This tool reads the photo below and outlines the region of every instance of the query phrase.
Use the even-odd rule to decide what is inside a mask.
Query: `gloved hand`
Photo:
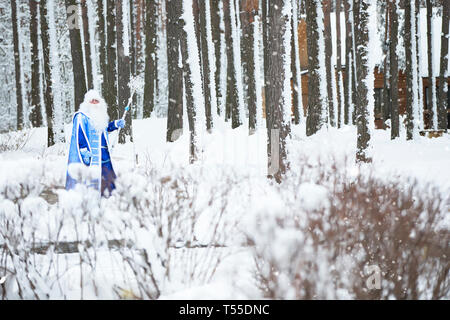
[[[92,153],[85,148],[83,149],[80,150],[80,151],[83,161],[86,165],[88,165],[90,161],[90,159],[93,155]]]
[[[120,128],[124,128],[125,127],[125,123],[124,119],[118,119],[120,120],[116,120],[116,126]]]

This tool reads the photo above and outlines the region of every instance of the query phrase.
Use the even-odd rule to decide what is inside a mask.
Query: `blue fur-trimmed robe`
[[[82,112],[76,112],[73,118],[73,126],[69,151],[68,164],[68,168],[66,178],[66,189],[69,190],[74,188],[78,182],[69,174],[69,166],[76,164],[83,164],[89,167],[98,167],[98,178],[92,179],[89,186],[99,191],[102,196],[108,196],[115,187],[114,183],[116,176],[111,162],[111,158],[109,152],[109,144],[108,133],[118,129],[115,121],[109,123],[108,127],[101,132],[96,131],[90,118]],[[85,148],[93,154],[88,163],[85,163],[80,152]]]

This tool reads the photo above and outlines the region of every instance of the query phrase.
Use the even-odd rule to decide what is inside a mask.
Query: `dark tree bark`
[[[84,43],[85,55],[86,75],[87,85],[87,89],[91,89],[94,87],[93,82],[93,73],[91,57],[90,34],[89,29],[89,25],[88,10],[86,0],[82,0],[81,3],[82,12],[83,28]]]
[[[203,89],[205,105],[206,125],[208,131],[211,131],[213,125],[211,109],[211,94],[210,69],[210,63],[208,53],[207,31],[206,24],[206,15],[205,2],[210,0],[202,0],[198,2],[199,20],[200,45],[201,55],[201,60]]]
[[[318,4],[316,0],[305,0],[306,8],[307,37],[308,59],[309,57],[308,66],[308,72],[309,76],[308,81],[308,112],[306,124],[306,134],[309,136],[316,133],[322,126],[322,104],[327,102],[322,100],[322,99],[327,97],[321,97],[320,86],[319,61],[318,59],[319,51],[319,39],[317,7]]]
[[[97,26],[100,43],[98,50],[99,50],[99,58],[100,70],[102,77],[102,94],[106,100],[108,85],[107,79],[108,75],[106,65],[107,67],[106,37],[107,33],[105,31],[105,22],[103,0],[98,0],[97,3],[97,19],[98,17]]]
[[[368,93],[368,88],[365,81],[369,73],[374,71],[368,69],[368,53],[369,35],[368,24],[369,14],[368,9],[370,0],[354,0],[353,4],[355,35],[357,76],[357,94],[358,98],[355,102],[357,130],[357,145],[356,162],[371,162],[371,159],[367,152],[370,140],[369,121],[373,121],[373,119],[369,119],[369,104],[368,95],[373,93]]]
[[[169,142],[174,142],[181,136],[183,128],[183,69],[179,65],[181,51],[180,50],[183,30],[182,29],[183,23],[180,19],[182,11],[182,5],[181,1],[175,0],[166,0],[167,20],[167,44],[168,66],[168,80],[169,84],[167,129],[166,140]]]
[[[231,117],[232,121],[232,128],[236,128],[240,125],[239,120],[239,116],[235,114],[238,110],[237,81],[235,71],[234,59],[233,48],[232,31],[231,22],[231,13],[230,6],[234,5],[233,0],[224,0],[223,3],[224,7],[223,14],[224,12],[225,34],[226,43],[227,61],[227,90],[225,114],[225,120],[228,121]]]
[[[82,46],[80,30],[80,26],[73,25],[69,25],[69,34],[71,49],[72,64],[73,68],[74,88],[75,110],[77,110],[84,99],[84,96],[87,90],[86,87],[86,80],[84,66]],[[72,19],[74,15],[78,14],[78,8],[76,0],[65,0],[66,7],[67,11],[67,18]]]
[[[352,31],[350,18],[349,14],[350,10],[350,0],[344,0],[345,16],[346,24],[345,22],[346,32],[346,36],[345,43],[346,41],[345,58],[345,65],[346,75],[344,81],[344,124],[348,125],[352,122],[350,112],[351,108],[350,104],[352,103],[351,95],[352,85],[352,49]]]
[[[429,102],[428,107],[430,126],[432,129],[437,128],[437,123],[434,122],[436,117],[435,112],[436,112],[435,107],[436,92],[434,72],[433,67],[433,48],[432,41],[433,43],[432,24],[433,8],[431,0],[426,0],[427,18],[427,36],[428,58],[428,69],[429,85],[431,88],[430,92],[431,96],[428,100]]]
[[[40,5],[41,28],[41,32],[43,51],[43,59],[45,82],[44,102],[45,106],[47,122],[48,133],[47,142],[47,146],[49,147],[55,144],[55,139],[53,127],[54,125],[54,119],[53,112],[54,108],[53,93],[52,81],[51,77],[50,56],[49,26],[47,16],[47,4],[41,2]]]
[[[297,126],[300,122],[300,112],[303,112],[303,110],[299,110],[299,99],[303,99],[302,98],[299,93],[300,91],[299,89],[301,85],[301,77],[299,77],[297,73],[296,60],[299,59],[295,47],[298,43],[298,38],[296,35],[295,29],[298,29],[298,21],[293,20],[297,15],[292,14],[291,27],[291,68],[292,72],[293,92],[292,102],[293,106],[293,112],[294,122]],[[296,5],[297,1],[292,1],[292,12],[297,9]],[[300,78],[300,84],[296,79]]]
[[[117,102],[117,92],[118,94],[117,85],[117,63],[116,40],[116,22],[115,1],[107,1],[107,22],[107,63],[105,67],[106,77],[106,88],[104,98],[108,105],[108,114],[111,119],[115,119],[119,118],[119,112]]]
[[[449,44],[449,31],[450,9],[450,1],[443,0],[442,17],[442,22],[441,45],[441,58],[440,67],[439,90],[438,120],[438,129],[447,129],[448,125],[447,120],[448,122],[447,110],[448,106],[447,95],[448,85],[447,81],[448,77]]]
[[[127,29],[123,24],[123,15],[127,13],[123,11],[123,0],[116,0],[116,24],[117,46],[118,70],[118,95],[119,115],[124,110],[130,96],[130,90],[129,86],[130,78],[130,61],[129,52],[125,52],[125,46],[129,46],[129,44],[124,44],[124,33]],[[132,141],[132,112],[127,112],[125,120],[126,124],[123,130],[120,131],[119,138],[119,143],[123,143],[127,142],[125,137],[129,137]]]
[[[132,76],[136,75],[136,46],[137,24],[136,19],[137,17],[134,13],[134,6],[139,7],[139,4],[140,0],[138,0],[136,3],[132,1],[129,1],[129,5],[130,19],[129,23],[130,33],[130,72]]]
[[[384,88],[383,93],[383,101],[382,105],[383,113],[382,111],[383,128],[385,128],[385,121],[391,117],[391,112],[390,85],[390,56],[389,43],[390,25],[389,20],[390,22],[390,16],[389,11],[388,4],[385,4],[385,16],[386,14],[385,21],[385,44],[383,47],[383,52],[385,56],[384,60],[384,64],[383,87]]]
[[[406,105],[407,127],[407,140],[413,140],[413,131],[414,119],[413,108],[414,102],[413,95],[416,94],[413,90],[413,68],[416,68],[413,65],[412,57],[415,53],[408,49],[413,47],[412,38],[413,37],[412,30],[414,26],[411,24],[412,14],[411,0],[406,0],[404,5],[405,13],[405,29],[404,33],[405,37],[404,48],[405,46],[406,64]]]
[[[420,0],[415,0],[416,25],[416,41],[417,67],[416,65],[418,75],[417,79],[418,83],[419,93],[419,120],[418,118],[419,124],[419,129],[423,128],[424,124],[423,122],[424,112],[424,94],[423,87],[422,72],[422,67],[420,63],[419,64],[420,58],[420,36],[421,32],[420,25]]]
[[[193,13],[194,19],[195,28],[197,43],[198,52],[200,61],[200,65],[202,65],[202,53],[201,46],[202,48],[201,40],[200,13],[200,3],[206,1],[204,0],[192,0]]]
[[[23,96],[21,80],[22,81],[21,77],[21,58],[19,46],[19,39],[18,24],[17,5],[18,5],[16,1],[11,1],[11,6],[13,34],[14,57],[15,69],[16,92],[17,114],[17,130],[23,129],[24,122],[23,113]]]
[[[337,108],[338,113],[337,117],[338,121],[337,126],[340,128],[342,125],[341,121],[342,117],[342,109],[343,101],[341,101],[341,88],[342,82],[341,84],[342,74],[342,67],[341,44],[341,22],[340,18],[341,12],[341,0],[336,0],[336,41],[337,63],[337,101],[338,105]]]
[[[39,23],[38,15],[39,3],[37,0],[29,0],[30,16],[30,23],[31,57],[31,106],[30,119],[32,127],[38,127],[42,126],[43,122],[42,115],[42,109],[40,93],[41,80],[39,52],[39,39],[38,35]]]
[[[291,25],[287,23],[288,17],[283,12],[286,0],[273,0],[268,3],[267,20],[267,38],[271,39],[266,45],[264,49],[268,51],[267,55],[268,59],[267,63],[268,67],[266,71],[271,80],[265,89],[266,101],[266,108],[271,110],[271,126],[267,128],[271,147],[271,152],[268,154],[269,158],[268,175],[274,177],[277,182],[281,182],[282,178],[288,167],[286,156],[286,139],[290,130],[290,119],[285,119],[284,112],[284,108],[291,108],[291,101],[286,101],[283,107],[283,94],[284,80],[287,75],[284,71],[284,57],[290,48],[285,48],[283,36],[287,30]]]
[[[194,163],[198,159],[197,140],[196,124],[197,118],[196,107],[194,103],[194,97],[192,77],[192,67],[189,63],[188,54],[189,56],[188,43],[188,36],[185,30],[183,28],[182,32],[181,43],[181,50],[183,66],[184,81],[186,104],[186,108],[190,133],[190,157],[189,159],[190,163]],[[192,14],[192,12],[184,12],[184,14]],[[186,24],[184,20],[182,26]]]
[[[150,117],[155,105],[155,98],[157,75],[157,66],[156,62],[157,48],[157,15],[158,1],[146,1],[146,16],[145,23],[146,45],[145,76],[145,80],[143,113],[143,117],[146,118]]]
[[[416,119],[417,112],[419,107],[418,96],[417,77],[418,79],[417,66],[417,51],[416,53],[417,46],[414,41],[416,38],[417,31],[414,0],[406,0],[404,5],[405,13],[405,38],[406,68],[406,96],[407,136],[407,140],[411,140],[415,138],[418,133],[416,123],[418,119]]]
[[[222,70],[221,59],[221,53],[220,48],[221,36],[222,30],[220,30],[220,19],[219,4],[221,0],[214,0],[210,2],[211,17],[212,39],[214,44],[215,54],[215,59],[216,69],[215,76],[216,90],[217,106],[219,107],[221,100],[220,79],[220,75]],[[220,112],[219,108],[218,108],[217,112]]]
[[[241,51],[244,85],[246,88],[245,102],[248,107],[249,115],[249,130],[251,134],[256,128],[256,93],[255,72],[254,49],[254,18],[258,11],[258,0],[244,0],[240,2],[241,8],[241,26],[242,30]]]
[[[399,27],[398,18],[398,0],[394,0],[389,4],[390,16],[390,78],[391,110],[391,140],[399,137],[399,105],[398,98],[399,100],[398,85],[398,77],[399,75],[397,50],[398,40],[398,25]]]
[[[324,29],[325,51],[326,79],[327,83],[327,98],[330,122],[331,126],[336,127],[335,118],[335,114],[333,96],[332,77],[334,77],[334,67],[331,60],[332,54],[332,46],[330,14],[331,10],[331,0],[322,0],[323,5],[324,19]]]
[[[138,4],[136,18],[136,74],[140,74],[143,69],[143,56],[142,35],[142,26],[144,17],[145,5],[145,1],[143,0],[138,0]]]

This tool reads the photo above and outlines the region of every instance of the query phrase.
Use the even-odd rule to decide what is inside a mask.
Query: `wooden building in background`
[[[302,74],[302,98],[304,110],[306,116],[308,99],[308,59],[306,29],[306,24],[305,20],[300,20],[298,27],[298,35],[300,62]],[[383,111],[382,101],[384,90],[384,75],[377,67],[374,71],[375,79],[374,88],[375,86],[375,106],[374,110],[375,118],[375,126],[378,130],[384,128],[384,121],[390,118],[390,106],[386,106]],[[425,128],[429,128],[430,124],[431,89],[430,81],[427,77],[422,77],[422,83],[424,95],[423,111],[424,115]],[[406,76],[404,72],[400,70],[398,83],[399,93],[399,111],[400,115],[404,115],[406,112]],[[447,113],[448,119],[448,125],[450,129],[450,76],[447,80],[449,85],[449,89],[447,93],[448,105]],[[346,73],[345,66],[343,66],[343,78],[346,79]],[[439,77],[436,77],[436,85],[439,86]]]

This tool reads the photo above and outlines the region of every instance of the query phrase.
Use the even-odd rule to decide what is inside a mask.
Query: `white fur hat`
[[[88,103],[92,100],[95,99],[99,101],[101,101],[103,100],[100,94],[95,90],[91,89],[85,94],[84,98],[84,102]]]

